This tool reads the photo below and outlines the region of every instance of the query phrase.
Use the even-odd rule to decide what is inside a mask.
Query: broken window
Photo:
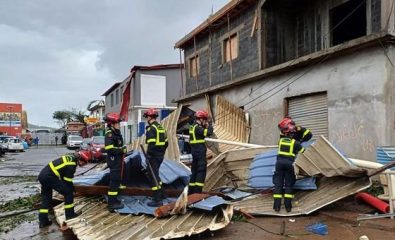
[[[331,46],[334,46],[356,38],[361,37],[366,35],[367,22],[366,11],[366,0],[349,0],[349,1],[334,8],[330,10],[330,19],[331,25],[330,29],[332,30],[331,37]]]
[[[190,63],[189,65],[189,69],[190,77],[196,77],[199,73],[199,56],[197,55],[191,58],[190,59],[189,63]]]
[[[224,62],[228,62],[231,60],[233,60],[238,57],[238,38],[237,33],[236,33],[225,39],[223,44],[224,48],[223,52],[224,54],[223,58]]]

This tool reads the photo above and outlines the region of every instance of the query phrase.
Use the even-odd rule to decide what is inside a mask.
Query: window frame
[[[200,58],[199,54],[195,54],[189,58],[189,76],[190,78],[194,78],[199,76],[200,68]],[[196,64],[195,62],[196,60]],[[193,71],[194,69],[195,71]],[[196,67],[196,70],[195,69]]]
[[[239,54],[239,34],[237,31],[232,33],[231,32],[230,36],[224,37],[222,41],[222,63],[227,63],[231,61],[233,61],[238,58]],[[236,45],[235,50],[236,48],[236,54],[232,51],[231,58],[230,55],[228,60],[227,57],[228,59],[227,50],[227,44],[230,44],[230,49],[232,50],[232,40],[235,40]],[[231,51],[229,51],[229,55],[230,53]]]

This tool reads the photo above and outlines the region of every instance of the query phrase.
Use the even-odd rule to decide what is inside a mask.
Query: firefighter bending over
[[[79,153],[77,152],[72,155],[65,155],[52,161],[42,169],[38,177],[39,182],[41,183],[41,207],[39,211],[39,227],[42,228],[52,224],[48,217],[48,213],[52,200],[53,189],[64,196],[64,207],[66,220],[74,218],[78,216],[74,211],[74,207],[73,202],[74,198],[73,193],[74,192],[73,179],[77,166],[85,166],[89,158],[84,152]]]

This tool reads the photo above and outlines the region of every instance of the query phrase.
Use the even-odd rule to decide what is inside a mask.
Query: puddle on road
[[[54,239],[73,240],[78,239],[73,235],[68,235],[64,234],[59,230],[59,226],[55,223],[48,227],[47,228],[39,229],[38,224],[38,218],[37,213],[33,214],[33,220],[28,222],[24,222],[20,224],[12,230],[6,233],[0,233],[0,239],[32,239],[36,240],[45,239]]]

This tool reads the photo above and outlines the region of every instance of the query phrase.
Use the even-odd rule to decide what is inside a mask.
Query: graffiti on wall
[[[371,153],[375,152],[376,146],[375,142],[372,137],[372,135],[366,125],[362,119],[358,122],[349,124],[349,125],[344,124],[333,131],[331,137],[336,144],[342,145],[346,148],[347,144],[352,145],[352,148],[361,150],[364,152]]]
[[[280,134],[277,128],[277,124],[279,120],[283,117],[283,113],[280,111],[273,110],[271,111],[259,112],[257,111],[251,114],[252,115],[251,128],[251,135],[252,141],[260,144],[273,144],[277,143]]]

